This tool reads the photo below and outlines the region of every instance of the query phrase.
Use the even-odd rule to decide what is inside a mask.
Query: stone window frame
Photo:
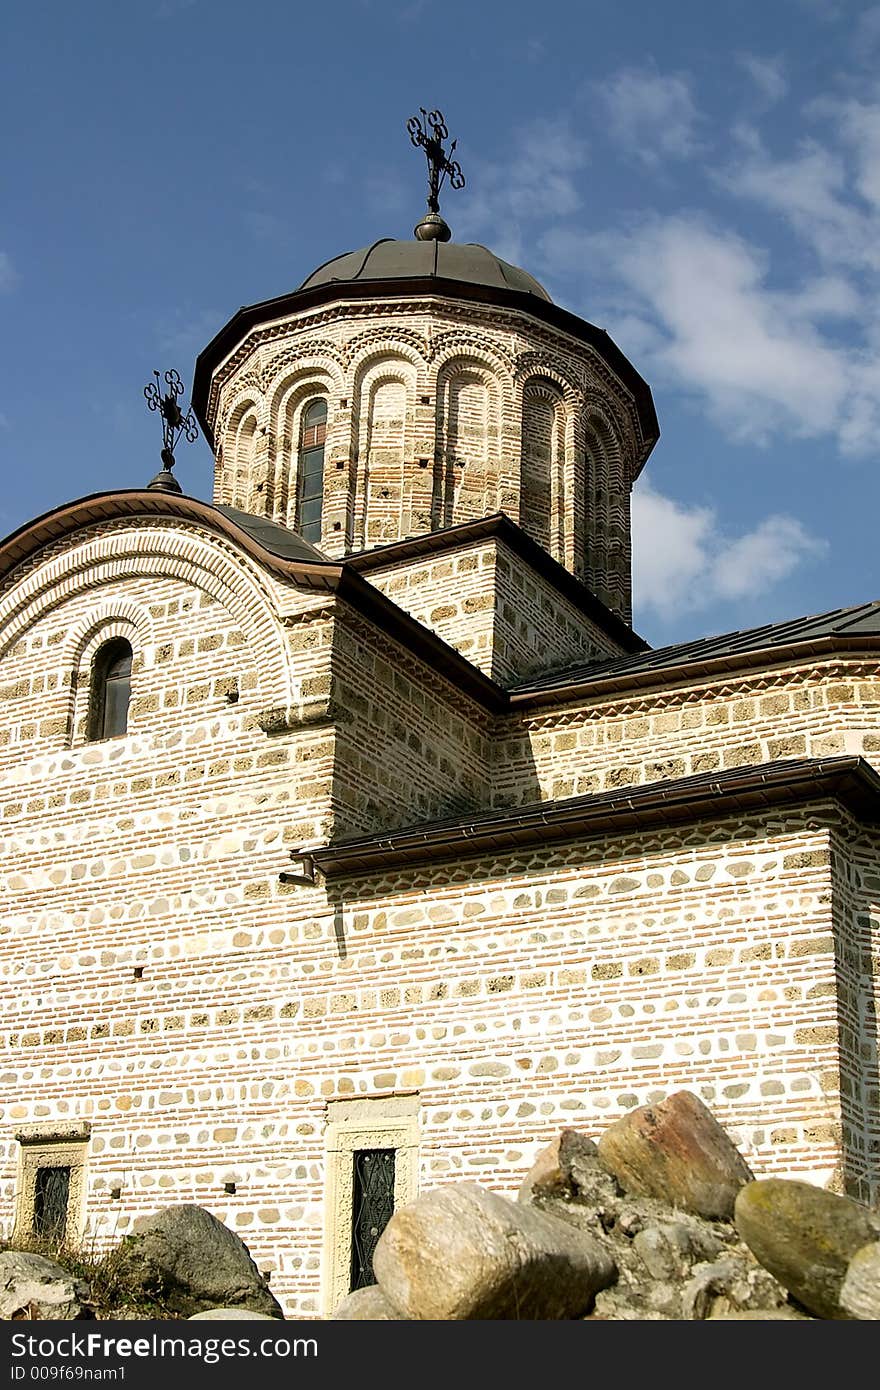
[[[34,1215],[37,1172],[41,1167],[67,1167],[70,1171],[69,1187],[63,1246],[76,1245],[82,1237],[85,1225],[87,1152],[91,1133],[91,1124],[85,1122],[62,1126],[29,1126],[17,1132],[15,1137],[19,1145],[14,1221],[14,1240],[34,1239]]]
[[[354,1153],[365,1149],[394,1149],[395,1155],[394,1210],[415,1199],[418,1190],[419,1126],[420,1097],[416,1092],[383,1096],[340,1098],[326,1103],[324,1225],[322,1296],[324,1315],[329,1318],[339,1302],[349,1295],[352,1257],[353,1173]]]

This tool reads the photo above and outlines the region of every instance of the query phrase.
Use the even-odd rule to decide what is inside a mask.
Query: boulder
[[[603,1237],[618,1267],[618,1280],[612,1287],[602,1291],[596,1296],[595,1311],[608,1319],[632,1319],[640,1316],[683,1319],[682,1294],[695,1268],[726,1249],[718,1229],[696,1217],[680,1214],[678,1220],[671,1208],[662,1209],[653,1199],[642,1198],[637,1203],[643,1209],[639,1223],[631,1222],[635,1213],[632,1207],[627,1208],[628,1221],[625,1228],[618,1218]]]
[[[194,1205],[171,1206],[136,1222],[133,1235],[126,1238],[118,1252],[121,1274],[146,1299],[156,1299],[169,1313],[188,1318],[193,1314],[214,1309],[235,1307],[281,1319],[283,1313],[240,1238],[204,1208]]]
[[[598,1165],[598,1149],[595,1143],[585,1135],[573,1129],[564,1129],[539,1155],[518,1191],[518,1201],[525,1202],[547,1195],[562,1196],[575,1194],[583,1181]]]
[[[36,1319],[45,1320],[81,1320],[94,1318],[88,1284],[67,1272],[59,1263],[35,1253],[10,1250],[0,1253],[0,1320]]]
[[[467,1182],[432,1190],[392,1215],[376,1246],[372,1264],[383,1294],[408,1320],[565,1319],[583,1316],[590,1308],[596,1293],[614,1280],[617,1270],[609,1254],[593,1237],[531,1207],[521,1205]]]
[[[864,1320],[880,1320],[880,1242],[875,1242],[858,1250],[849,1262],[839,1297],[840,1306],[850,1318]]]
[[[632,1268],[623,1268],[615,1284],[599,1292],[596,1297],[593,1310],[589,1316],[609,1320],[667,1320],[681,1318],[679,1284],[670,1282],[634,1277]]]
[[[668,1281],[685,1278],[696,1263],[710,1259],[719,1254],[723,1247],[719,1240],[703,1236],[690,1226],[680,1222],[670,1222],[660,1225],[648,1226],[638,1231],[633,1238],[632,1246],[650,1276],[655,1279]]]
[[[371,1285],[354,1291],[338,1304],[332,1315],[332,1319],[345,1320],[401,1320],[403,1316],[388,1300],[378,1285]]]
[[[775,1276],[805,1308],[823,1318],[838,1319],[849,1316],[840,1303],[841,1289],[851,1260],[858,1250],[880,1237],[880,1219],[856,1201],[801,1181],[769,1178],[754,1182],[743,1188],[736,1199],[735,1220],[738,1232],[761,1264]]]
[[[696,1095],[682,1090],[655,1106],[637,1108],[611,1125],[599,1139],[598,1151],[601,1162],[627,1192],[655,1198],[708,1219],[731,1219],[736,1195],[754,1176],[728,1135]]]
[[[614,1288],[601,1292],[598,1298],[595,1310],[587,1316],[585,1320],[637,1321],[679,1320],[673,1315],[631,1303],[624,1299],[617,1302]]]

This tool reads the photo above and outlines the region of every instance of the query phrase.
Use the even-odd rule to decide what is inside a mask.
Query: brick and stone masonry
[[[4,832],[0,931],[0,1220],[4,1236],[27,1226],[28,1154],[79,1145],[74,1232],[101,1249],[168,1202],[202,1203],[244,1238],[289,1317],[330,1312],[346,1274],[352,1150],[399,1144],[399,1193],[467,1177],[513,1195],[539,1149],[565,1124],[597,1133],[623,1112],[684,1088],[696,1091],[733,1135],[755,1173],[800,1176],[876,1199],[880,1129],[875,1006],[880,729],[876,637],[690,664],[603,676],[601,665],[644,652],[630,620],[628,490],[646,451],[631,400],[594,353],[526,312],[442,297],[349,302],[341,290],[333,304],[281,316],[246,335],[211,378],[208,413],[218,446],[215,506],[156,493],[110,493],[54,512],[0,546],[0,816]],[[295,523],[299,414],[316,393],[330,400],[321,556],[292,558],[271,537]],[[120,636],[133,647],[132,696],[123,737],[89,738],[94,654]],[[552,816],[585,797],[584,826],[549,838],[515,819],[536,804]],[[445,854],[416,853],[416,839],[441,821],[459,837]],[[781,763],[808,771],[808,790],[779,792]],[[275,521],[280,531],[259,534],[220,505]],[[346,841],[366,843],[360,868],[344,862]],[[480,818],[508,817],[491,843]],[[603,821],[590,806],[617,796]]]

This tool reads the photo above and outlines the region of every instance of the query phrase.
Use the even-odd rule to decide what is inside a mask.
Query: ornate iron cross
[[[407,121],[407,127],[413,147],[420,147],[424,150],[428,163],[428,215],[415,234],[425,239],[433,238],[447,240],[451,234],[439,214],[439,192],[448,176],[451,188],[458,189],[465,187],[465,180],[459,163],[451,158],[458,142],[454,139],[447,152],[442,145],[449,133],[442,113],[437,110],[428,111],[424,108],[419,108],[422,117],[414,116]],[[437,227],[437,231],[426,234],[419,229],[433,224]],[[445,229],[445,237],[440,229]]]
[[[194,442],[198,436],[198,429],[191,407],[184,416],[177,399],[183,394],[184,386],[178,373],[173,369],[163,373],[167,391],[162,396],[159,371],[154,371],[155,382],[147,385],[143,390],[150,411],[159,411],[162,420],[163,438],[163,447],[161,451],[162,471],[150,482],[149,487],[178,492],[182,490],[170,471],[175,465],[174,449],[182,434],[190,442]]]

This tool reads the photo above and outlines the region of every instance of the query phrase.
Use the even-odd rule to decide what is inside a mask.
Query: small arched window
[[[103,644],[96,653],[92,663],[89,733],[90,741],[113,738],[126,733],[131,689],[132,647],[124,638],[115,638]]]
[[[297,529],[304,538],[313,542],[320,542],[322,531],[322,513],[324,460],[327,414],[327,401],[319,398],[309,403],[303,411],[300,442],[298,470],[298,510]]]

